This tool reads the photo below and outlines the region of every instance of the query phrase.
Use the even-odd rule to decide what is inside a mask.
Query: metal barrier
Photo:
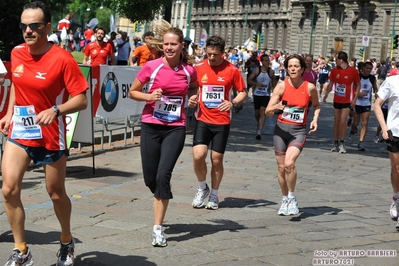
[[[131,142],[134,142],[134,131],[135,127],[141,127],[141,114],[137,114],[139,115],[131,115],[128,117],[127,118],[128,125],[131,129]]]

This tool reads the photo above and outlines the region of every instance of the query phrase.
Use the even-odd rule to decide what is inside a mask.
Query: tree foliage
[[[132,21],[138,21],[143,22],[152,20],[164,10],[172,5],[172,0],[106,0],[102,1],[96,0],[42,0],[48,4],[52,12],[52,20],[53,28],[55,28],[59,20],[65,17],[65,13],[71,13],[72,17],[72,27],[82,26],[81,17],[83,22],[87,22],[92,18],[97,17],[99,20],[99,25],[104,26],[108,31],[109,27],[109,19],[111,14],[118,14],[119,17],[125,17]],[[0,0],[0,58],[6,61],[10,60],[10,54],[13,47],[23,42],[22,33],[18,26],[23,6],[27,3],[32,2],[32,0]],[[90,11],[86,11],[87,7],[90,7]],[[102,3],[103,9],[99,8]]]
[[[21,30],[19,28],[20,17],[22,12],[23,6],[27,3],[32,2],[27,0],[1,0],[0,3],[0,58],[5,61],[9,61],[10,59],[11,50],[17,45],[24,42]],[[65,4],[68,0],[47,0],[46,2],[52,10],[53,22],[56,18],[54,14],[60,13],[61,14],[65,8]]]

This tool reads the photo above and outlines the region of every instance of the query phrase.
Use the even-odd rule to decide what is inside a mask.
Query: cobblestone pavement
[[[299,202],[300,214],[293,216],[277,216],[281,195],[276,176],[277,171],[271,135],[263,135],[261,140],[255,140],[256,126],[252,104],[247,100],[243,109],[234,116],[226,154],[224,159],[225,175],[219,192],[220,210],[192,209],[191,203],[198,185],[192,168],[192,132],[189,128],[185,147],[177,163],[172,179],[174,198],[170,203],[165,222],[165,233],[169,245],[165,248],[153,248],[151,244],[152,222],[152,195],[143,183],[139,145],[130,142],[125,147],[121,141],[112,141],[112,147],[95,148],[95,175],[92,168],[93,162],[89,147],[83,147],[82,152],[72,151],[67,170],[67,190],[73,202],[72,228],[76,243],[76,266],[83,265],[97,266],[126,265],[314,265],[328,264],[333,265],[399,265],[399,259],[397,255],[399,235],[394,228],[396,223],[389,218],[389,207],[391,203],[390,166],[385,144],[374,144],[373,139],[377,123],[373,113],[365,143],[366,152],[359,152],[355,146],[347,144],[347,155],[330,152],[332,141],[332,103],[323,103],[318,133],[309,136],[305,148],[297,161],[298,179],[296,194]],[[59,226],[46,192],[42,168],[29,168],[24,179],[22,196],[26,213],[27,240],[35,259],[35,265],[43,266],[54,265],[58,248]],[[3,202],[0,204],[0,259],[5,262],[13,248],[12,237],[5,213]]]

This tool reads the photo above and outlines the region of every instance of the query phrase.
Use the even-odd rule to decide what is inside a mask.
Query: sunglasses
[[[19,22],[19,27],[21,30],[26,31],[27,27],[28,27],[32,30],[36,30],[41,26],[39,25],[44,25],[47,23],[40,22],[37,22],[28,24],[20,23]]]

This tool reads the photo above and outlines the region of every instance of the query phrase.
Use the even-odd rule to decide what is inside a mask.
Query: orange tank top
[[[310,98],[308,90],[308,81],[304,81],[300,87],[296,88],[290,84],[288,79],[283,82],[285,87],[281,99],[287,101],[287,104],[282,113],[278,117],[278,122],[287,124],[300,125],[306,125],[306,122],[309,108]]]

